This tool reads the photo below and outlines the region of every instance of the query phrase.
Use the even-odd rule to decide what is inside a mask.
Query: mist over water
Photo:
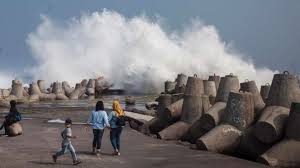
[[[4,88],[4,87],[8,88],[10,87],[12,82],[11,81],[13,80],[13,76],[9,73],[3,72],[3,71],[1,72],[0,70],[0,88]]]
[[[30,68],[28,73],[30,73],[34,80],[40,79],[44,79],[48,81],[61,81],[65,80],[74,84],[84,78],[94,78],[98,76],[103,76],[108,80],[114,83],[116,88],[124,88],[133,92],[146,93],[156,93],[163,90],[163,82],[166,80],[174,80],[177,74],[182,72],[188,75],[198,74],[201,77],[206,77],[215,73],[219,75],[225,75],[231,73],[239,76],[240,81],[247,79],[257,81],[258,85],[271,82],[274,72],[267,68],[256,68],[253,64],[250,59],[235,51],[234,47],[225,43],[220,37],[216,28],[211,25],[206,25],[198,20],[194,20],[189,24],[185,25],[185,29],[180,32],[176,32],[166,33],[158,21],[149,19],[144,16],[138,16],[131,18],[127,18],[116,12],[107,10],[103,11],[83,14],[78,18],[73,18],[62,23],[51,19],[43,15],[41,21],[36,30],[29,34],[26,41],[36,62],[36,66]]]

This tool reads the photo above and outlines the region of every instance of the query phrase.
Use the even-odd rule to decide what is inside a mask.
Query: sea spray
[[[103,76],[108,80],[114,83],[115,87],[124,88],[132,92],[145,93],[156,93],[163,90],[163,82],[166,80],[173,80],[177,73],[185,73],[189,75],[196,73],[203,78],[214,73],[224,75],[231,73],[238,75],[241,81],[246,79],[253,80],[257,80],[258,85],[270,82],[274,73],[272,70],[265,68],[256,68],[251,61],[233,50],[220,37],[216,28],[211,25],[206,25],[198,20],[194,20],[181,32],[176,32],[166,33],[157,21],[150,20],[144,16],[138,16],[131,18],[127,18],[116,12],[107,10],[103,11],[83,14],[78,18],[73,18],[65,22],[59,23],[46,16],[42,16],[42,21],[35,31],[29,34],[27,40],[28,45],[36,62],[36,66],[29,69],[34,79],[43,79],[53,81],[69,81],[74,84],[84,78],[94,78],[99,76]]]

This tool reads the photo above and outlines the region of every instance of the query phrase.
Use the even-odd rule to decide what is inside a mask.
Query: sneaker
[[[96,155],[98,158],[101,154],[101,151],[99,150],[97,150]]]
[[[77,160],[73,162],[73,165],[77,165],[83,162],[80,162],[82,161]]]
[[[56,163],[57,159],[57,156],[56,155],[52,155],[53,162]]]
[[[120,152],[117,152],[117,156],[120,156]]]

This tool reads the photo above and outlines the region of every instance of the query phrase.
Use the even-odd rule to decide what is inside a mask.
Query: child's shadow
[[[46,161],[28,161],[33,164],[44,165],[50,166],[51,165],[71,165],[73,164],[61,163],[57,163]]]

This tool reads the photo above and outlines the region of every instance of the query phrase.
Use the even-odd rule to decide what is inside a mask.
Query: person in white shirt
[[[54,162],[56,163],[58,157],[63,155],[64,154],[66,150],[70,151],[70,152],[72,156],[74,166],[75,165],[77,165],[81,163],[81,161],[79,161],[76,155],[75,149],[74,148],[71,142],[71,138],[76,138],[76,136],[74,136],[73,137],[71,128],[72,122],[72,120],[70,119],[66,119],[65,122],[65,129],[61,132],[62,140],[62,146],[61,150],[57,152],[57,153],[52,156]]]

